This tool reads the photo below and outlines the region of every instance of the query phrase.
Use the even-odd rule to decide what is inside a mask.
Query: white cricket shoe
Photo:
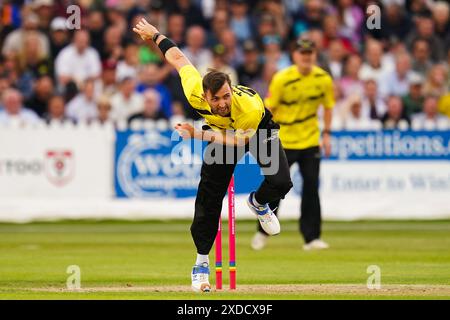
[[[280,233],[280,224],[278,219],[266,203],[264,206],[257,206],[253,204],[253,201],[255,192],[251,192],[247,199],[247,203],[249,207],[257,216],[259,220],[261,226],[265,232],[269,235],[275,235]]]
[[[329,248],[329,245],[327,243],[320,239],[315,239],[308,243],[303,245],[303,249],[306,251],[313,250],[318,250],[325,249]]]
[[[251,244],[252,249],[257,250],[262,250],[266,245],[268,236],[265,234],[259,231],[257,232],[256,232],[252,239]]]
[[[192,271],[191,277],[192,283],[192,290],[196,292],[210,292],[211,290],[211,286],[209,282],[209,266],[206,262],[201,265],[194,265]]]

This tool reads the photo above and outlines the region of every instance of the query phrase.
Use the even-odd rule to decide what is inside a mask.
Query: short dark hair
[[[228,74],[215,70],[209,69],[207,74],[204,76],[203,81],[203,89],[205,93],[209,90],[213,96],[214,95],[215,95],[225,83],[226,82],[231,86],[231,80]]]

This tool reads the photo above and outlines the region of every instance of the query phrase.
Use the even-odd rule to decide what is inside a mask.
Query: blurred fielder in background
[[[321,154],[320,149],[320,133],[318,115],[318,110],[321,104],[324,108],[324,128],[322,132],[322,144],[326,157],[331,154],[330,131],[332,116],[332,109],[335,103],[334,99],[332,78],[326,71],[315,65],[317,57],[315,43],[307,39],[299,39],[296,44],[296,49],[293,53],[293,60],[295,64],[275,74],[270,84],[268,96],[265,101],[268,108],[272,111],[274,119],[281,127],[279,136],[286,153],[289,166],[298,163],[303,181],[303,187],[301,199],[300,231],[305,241],[304,250],[328,248],[328,244],[320,239],[321,231],[321,209],[318,189],[319,183],[319,170]],[[267,239],[267,233],[258,224],[258,231],[253,238],[251,244],[253,249],[260,250],[265,246]],[[280,201],[270,202],[270,207],[276,215]]]
[[[193,291],[210,292],[209,273],[209,260],[208,255],[214,243],[218,228],[219,218],[221,214],[222,202],[237,162],[249,150],[257,160],[263,171],[265,178],[258,190],[249,195],[247,202],[251,210],[257,215],[261,227],[266,234],[273,235],[280,233],[279,221],[269,208],[268,203],[280,200],[292,187],[287,159],[278,139],[278,125],[273,122],[271,113],[265,108],[262,100],[254,90],[243,86],[232,86],[228,74],[212,70],[203,78],[182,52],[171,40],[159,33],[155,27],[143,19],[132,29],[144,40],[151,40],[156,43],[168,62],[179,72],[184,92],[190,104],[207,122],[207,130],[199,130],[187,123],[178,124],[175,128],[184,139],[193,138],[209,142],[201,170],[201,178],[197,193],[194,218],[191,228],[191,232],[197,251],[197,257],[191,276]],[[275,161],[276,171],[271,173],[259,150],[269,151],[269,155]],[[216,158],[212,161],[205,161],[207,153]],[[258,151],[251,149],[252,144],[257,146]],[[228,155],[232,155],[231,162]]]

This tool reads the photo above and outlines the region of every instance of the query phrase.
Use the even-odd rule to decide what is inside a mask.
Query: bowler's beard
[[[216,108],[214,112],[213,113],[223,117],[229,116],[230,114],[231,108],[227,104],[225,108]]]

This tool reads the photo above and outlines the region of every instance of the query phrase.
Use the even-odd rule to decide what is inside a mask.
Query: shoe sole
[[[202,283],[204,284],[201,284],[200,289],[196,288],[197,287],[191,286],[191,287],[194,292],[202,293],[205,292],[205,293],[207,292],[211,292],[211,285],[206,283]]]
[[[264,249],[265,246],[257,246],[251,245],[251,248],[256,251],[262,251],[260,250]]]
[[[314,247],[303,247],[303,250],[307,251],[316,250],[325,250],[330,248],[328,247],[324,247],[320,248]]]

